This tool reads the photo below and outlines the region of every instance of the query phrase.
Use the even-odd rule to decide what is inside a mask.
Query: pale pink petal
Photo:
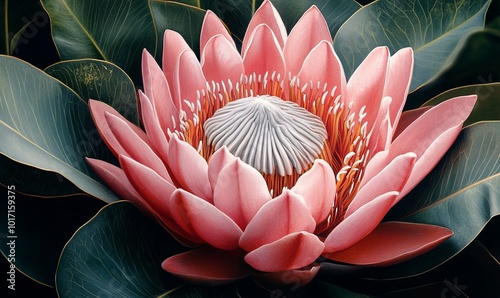
[[[242,252],[237,250],[233,251],[218,250],[211,247],[204,247],[172,256],[163,261],[161,265],[164,270],[168,272],[193,283],[213,286],[228,283],[245,277],[250,274],[252,269],[244,261]]]
[[[393,205],[399,193],[394,191],[392,191],[381,195],[374,199],[370,202],[363,205],[355,212],[338,224],[330,233],[325,240],[325,252],[336,252],[347,248],[364,238],[376,228],[388,211]]]
[[[178,139],[178,137],[174,134],[170,140],[168,154],[169,158],[168,163],[170,169],[181,187],[190,192],[202,198],[211,203],[213,202],[211,186],[208,179],[208,166],[204,158],[191,146],[187,143]]]
[[[117,157],[125,152],[122,146],[116,139],[110,129],[105,117],[105,113],[109,113],[119,118],[127,123],[127,124],[140,139],[149,144],[149,140],[147,134],[138,127],[132,123],[127,120],[114,109],[110,106],[100,101],[89,99],[89,106],[93,120],[100,134],[108,148],[112,151],[113,154]]]
[[[162,62],[162,69],[167,80],[169,86],[171,90],[172,100],[179,111],[181,108],[181,102],[177,95],[179,91],[177,85],[174,80],[174,75],[178,62],[181,53],[187,50],[191,50],[189,46],[181,35],[177,32],[170,30],[166,30],[164,33],[163,45]]]
[[[392,127],[396,127],[398,122],[406,100],[410,86],[413,71],[414,59],[412,48],[404,48],[395,53],[392,57],[389,58],[389,64],[387,76],[383,94],[384,96],[388,96],[392,98],[392,102],[390,106],[390,123]]]
[[[167,161],[168,146],[168,142],[165,134],[160,125],[158,118],[158,114],[154,112],[154,109],[149,98],[141,91],[139,89],[138,95],[141,108],[142,120],[145,130],[150,141],[153,147],[157,153],[163,161]]]
[[[173,130],[176,124],[175,122],[179,117],[179,112],[172,100],[172,98],[169,86],[163,72],[158,65],[153,57],[144,48],[142,58],[142,73],[144,89],[144,92],[151,102],[160,125],[162,131],[165,132],[169,129]],[[147,120],[142,117],[143,122]]]
[[[336,191],[335,176],[330,165],[323,160],[317,159],[310,170],[300,176],[295,185],[291,190],[304,198],[305,202],[317,224],[323,221],[332,209],[334,200],[336,195]]]
[[[156,172],[167,181],[172,182],[165,166],[163,162],[151,148],[151,147],[134,134],[131,128],[123,120],[118,117],[106,112],[105,117],[108,123],[110,129],[116,139],[123,148],[125,153],[121,154],[129,157],[143,164]]]
[[[327,91],[337,88],[335,95],[342,94],[342,90],[346,90],[346,80],[343,68],[339,59],[335,53],[331,43],[322,40],[317,46],[312,49],[305,59],[304,63],[298,75],[298,77],[302,85],[312,82],[313,86],[316,86],[319,81],[321,89],[327,83]]]
[[[390,117],[389,112],[390,106],[392,99],[389,97],[384,97],[382,101],[376,121],[370,133],[370,140],[368,144],[368,149],[371,154],[377,153],[383,150],[387,150],[392,140],[392,127],[390,121]]]
[[[181,189],[177,189],[172,195],[170,199],[171,203],[170,209],[174,219],[181,227],[187,231],[191,230],[213,247],[226,250],[238,249],[238,244],[242,231],[231,218],[219,210],[213,205],[198,197]]]
[[[287,35],[286,29],[284,24],[278,12],[269,0],[265,0],[262,4],[257,10],[251,20],[247,28],[242,44],[242,56],[244,56],[248,49],[250,43],[251,37],[258,26],[265,24],[273,33],[275,37],[280,49],[283,49],[286,41]]]
[[[345,217],[349,217],[353,213],[363,206],[379,196],[391,191],[395,191],[400,192],[406,183],[410,175],[416,160],[416,155],[410,152],[410,153],[403,154],[397,157],[393,160],[373,178],[367,182],[364,186],[359,189],[354,199],[348,207],[346,211]]]
[[[271,197],[266,182],[260,173],[252,167],[238,159],[236,159],[221,170],[214,191],[214,205],[220,210],[234,220],[243,231],[248,223],[255,215],[260,208],[271,199]]]
[[[239,53],[223,35],[216,35],[207,42],[201,57],[201,62],[203,73],[207,81],[223,82],[227,85],[228,79],[233,83],[239,82],[244,72],[243,62]]]
[[[358,117],[362,107],[365,107],[366,116],[363,121],[368,123],[367,126],[367,131],[371,131],[371,129],[375,123],[383,96],[386,75],[388,67],[389,51],[387,47],[378,47],[371,51],[362,63],[358,67],[352,75],[347,84],[347,104],[352,106],[352,110]]]
[[[444,241],[452,236],[453,232],[446,228],[432,225],[398,222],[386,222],[380,224],[375,230],[363,239],[347,249],[333,253],[323,255],[330,259],[341,262],[358,265],[368,265],[387,266],[402,262],[427,252],[431,250]]]
[[[297,269],[284,271],[280,272],[260,273],[256,278],[263,281],[268,284],[279,286],[285,286],[300,287],[304,286],[313,280],[318,273],[320,269],[320,265],[315,265],[311,266],[308,266],[304,268]]]
[[[322,41],[332,44],[332,38],[327,24],[322,14],[316,6],[313,6],[308,9],[295,25],[291,31],[284,48],[284,54],[287,70],[293,76],[297,75],[304,64],[304,61],[309,54],[311,50],[315,47]],[[342,76],[344,73],[342,70]]]
[[[275,241],[291,233],[303,231],[310,232],[314,231],[316,224],[307,207],[302,197],[286,189],[281,195],[273,199],[264,205],[250,222],[244,232],[240,240],[240,246],[247,251],[251,251],[261,246]]]
[[[360,189],[369,181],[379,173],[383,169],[387,166],[388,162],[389,150],[384,150],[386,151],[380,151],[371,157],[364,170],[365,171],[359,187]]]
[[[236,46],[231,36],[222,22],[215,13],[207,9],[203,22],[200,35],[200,52],[203,56],[203,52],[208,41],[214,36],[218,35],[222,35],[231,45],[236,50]]]
[[[244,259],[249,264],[255,269],[266,272],[276,272],[297,269],[311,264],[320,256],[324,248],[324,244],[316,235],[303,231],[290,234],[274,242],[261,246],[247,254]]]
[[[211,187],[214,189],[218,180],[219,175],[222,169],[228,164],[236,160],[236,158],[228,151],[227,147],[223,146],[223,147],[216,151],[210,158],[208,162],[208,175]]]
[[[285,71],[285,64],[283,54],[276,38],[270,28],[266,25],[259,25],[254,31],[251,37],[248,46],[248,50],[243,55],[243,61],[245,69],[245,73],[248,75],[254,74],[259,75],[265,75],[267,72],[270,77],[275,73],[276,76],[284,77]]]
[[[404,111],[401,115],[397,124],[396,129],[393,130],[393,134],[392,138],[393,140],[397,138],[401,132],[405,130],[410,124],[430,109],[433,107],[431,106],[426,106],[418,108],[412,110]]]

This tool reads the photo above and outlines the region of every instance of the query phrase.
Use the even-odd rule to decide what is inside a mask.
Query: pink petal
[[[266,272],[276,272],[297,269],[311,264],[320,256],[323,251],[324,245],[316,235],[306,232],[295,232],[284,237],[274,242],[261,246],[247,254],[244,259],[249,264],[255,269]]]
[[[228,283],[245,277],[251,272],[251,268],[243,261],[243,255],[241,251],[225,251],[219,250],[209,247],[205,247],[172,256],[163,261],[161,265],[164,270],[179,277],[187,280],[193,283],[207,285],[218,285]]]
[[[233,48],[236,49],[236,45],[235,45],[234,41],[224,25],[221,21],[216,14],[209,10],[208,10],[205,15],[202,26],[200,36],[200,52],[203,56],[203,52],[208,41],[213,37],[217,35],[221,35],[228,41],[229,41]]]
[[[432,225],[398,222],[386,222],[380,224],[373,232],[363,239],[347,249],[333,253],[323,255],[330,259],[341,262],[358,265],[369,265],[386,266],[402,262],[427,252],[431,250],[444,241],[452,236],[453,232],[446,228]]]
[[[393,142],[390,149],[389,160],[402,153],[407,152],[414,152],[417,156],[417,161],[409,179],[400,195],[401,197],[405,195],[417,184],[422,180],[439,161],[457,137],[465,120],[469,115],[473,108],[477,98],[476,95],[458,97],[448,100],[430,109],[420,117],[409,125]]]
[[[184,141],[180,141],[175,134],[170,138],[168,155],[169,155],[168,164],[178,183],[186,190],[204,199],[209,202],[213,202],[212,195],[212,190],[208,178],[208,166],[206,162],[195,149]]]
[[[405,130],[410,124],[421,116],[430,109],[433,107],[431,106],[426,106],[415,109],[402,112],[397,125],[395,130],[393,132],[393,137],[392,135],[393,140],[397,138],[401,132]]]
[[[393,205],[399,193],[395,191],[392,191],[381,195],[360,207],[358,210],[347,217],[338,225],[332,230],[325,240],[325,252],[336,252],[347,248],[364,238],[376,228],[388,211]]]
[[[256,276],[259,280],[263,280],[267,284],[275,285],[279,287],[282,286],[288,286],[293,288],[300,287],[304,286],[313,280],[318,273],[320,269],[319,265],[315,266],[297,269],[284,271],[280,272],[262,273]]]
[[[370,202],[371,200],[391,191],[396,191],[398,192],[402,190],[410,175],[416,160],[416,155],[410,152],[410,153],[403,154],[397,157],[393,160],[372,179],[367,182],[364,186],[360,188],[358,192],[346,211],[345,217],[348,217],[364,205]]]
[[[410,86],[413,70],[414,61],[412,48],[404,48],[395,53],[392,57],[389,58],[389,66],[385,85],[383,95],[391,97],[392,101],[390,108],[390,122],[392,127],[396,127],[398,122],[406,100]]]
[[[198,197],[181,189],[177,189],[171,196],[171,211],[174,219],[184,230],[188,231],[192,230],[201,238],[214,247],[225,250],[231,250],[239,248],[238,243],[242,231],[234,222],[231,218],[219,210],[213,205]]]
[[[158,65],[153,57],[144,48],[142,58],[142,71],[144,90],[145,94],[150,100],[156,114],[161,116],[157,117],[162,131],[165,132],[169,129],[173,130],[176,124],[173,119],[179,119],[179,112],[172,100],[170,89],[163,72]],[[143,121],[147,121],[146,120],[143,116]]]
[[[389,51],[387,47],[378,47],[371,51],[362,63],[358,67],[352,75],[347,84],[347,103],[348,105],[352,104],[352,111],[356,113],[356,117],[364,105],[365,107],[366,116],[363,120],[368,123],[367,127],[367,131],[371,131],[371,129],[375,123],[383,96],[386,75],[388,67]]]
[[[140,139],[149,144],[148,136],[138,127],[132,123],[127,120],[114,109],[110,106],[100,101],[89,99],[89,106],[93,120],[100,134],[107,146],[113,153],[117,157],[125,152],[122,146],[116,139],[110,129],[105,117],[105,113],[109,113],[119,118],[127,123],[127,124]]]
[[[202,70],[207,81],[223,82],[227,85],[228,79],[233,83],[239,82],[244,72],[244,66],[240,54],[232,44],[222,35],[216,35],[209,40],[206,45],[202,54],[201,59]]]
[[[389,150],[384,150],[386,151],[380,151],[371,157],[368,162],[365,168],[365,172],[362,179],[359,187],[360,189],[369,181],[379,173],[383,169],[387,166],[388,162]]]
[[[329,44],[332,45],[332,40],[328,26],[322,14],[316,6],[313,6],[307,10],[292,29],[284,48],[284,54],[287,70],[293,76],[297,75],[301,69],[306,65],[304,61],[312,49],[318,45],[322,40]],[[339,74],[344,75],[343,71]]]
[[[276,76],[284,77],[285,71],[285,64],[283,54],[276,38],[270,28],[266,25],[260,25],[255,28],[248,44],[248,50],[243,55],[243,61],[245,68],[245,72],[248,76],[254,73],[257,75],[265,75],[267,72],[270,77],[274,72]]]
[[[324,220],[332,209],[334,200],[336,195],[336,190],[335,177],[330,165],[321,159],[317,159],[310,170],[300,176],[295,185],[291,190],[303,197],[308,208],[317,225]]]
[[[389,109],[392,99],[389,97],[384,97],[382,100],[378,115],[375,123],[371,132],[370,140],[368,146],[369,152],[372,154],[378,153],[378,152],[383,150],[387,150],[392,140],[392,127],[390,121]]]
[[[228,164],[236,160],[236,159],[228,150],[225,146],[215,152],[210,158],[208,164],[208,174],[210,185],[214,190],[221,170]]]
[[[251,20],[248,26],[243,40],[242,47],[242,56],[244,56],[248,49],[250,42],[252,34],[253,35],[256,28],[261,25],[264,24],[271,30],[275,37],[280,49],[283,49],[287,36],[286,28],[278,12],[269,0],[265,0],[262,4],[257,10]]]
[[[263,245],[273,242],[289,234],[302,231],[313,232],[316,226],[315,222],[302,198],[298,195],[286,189],[281,195],[273,199],[264,205],[250,222],[244,232],[240,240],[240,246],[247,251],[252,251]]]
[[[160,125],[158,118],[158,114],[155,112],[150,100],[143,92],[139,90],[138,93],[140,105],[141,106],[142,122],[148,137],[152,144],[155,150],[163,161],[166,161],[168,157],[167,155],[168,151],[168,142],[165,134]]]
[[[343,68],[339,59],[335,53],[331,43],[322,40],[317,46],[313,48],[309,54],[305,58],[304,63],[298,75],[301,84],[309,83],[312,82],[313,86],[316,86],[317,82],[321,82],[321,89],[326,82],[327,85],[328,92],[337,86],[336,94],[342,94],[342,90],[346,90],[346,80]]]
[[[111,131],[123,148],[125,153],[121,154],[129,157],[143,164],[156,172],[167,181],[171,182],[170,177],[162,161],[151,148],[151,147],[134,134],[131,128],[124,121],[117,117],[106,112],[105,117]]]

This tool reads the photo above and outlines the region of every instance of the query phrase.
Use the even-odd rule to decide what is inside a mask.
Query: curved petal
[[[131,128],[124,121],[117,117],[106,112],[105,117],[108,123],[110,130],[124,149],[123,155],[131,158],[147,166],[156,172],[167,181],[172,182],[168,173],[162,161],[151,148],[151,147],[134,134]]]
[[[287,36],[287,32],[284,24],[278,12],[269,0],[265,0],[257,10],[253,16],[247,28],[242,44],[242,55],[243,57],[248,49],[250,43],[251,37],[258,26],[264,24],[272,31],[275,37],[280,49],[283,49],[286,41]]]
[[[271,199],[271,197],[265,180],[259,172],[249,165],[243,162],[239,158],[224,167],[220,173],[214,191],[214,205],[220,210],[229,216],[243,230],[261,207]]]
[[[452,231],[446,228],[432,225],[398,222],[386,222],[380,224],[375,230],[363,239],[347,249],[333,253],[323,255],[330,259],[341,262],[358,265],[369,265],[386,266],[402,262],[422,254],[429,251],[453,235]]]
[[[390,117],[389,112],[390,106],[392,99],[389,97],[384,97],[381,102],[381,103],[378,115],[372,130],[370,133],[370,140],[368,144],[368,149],[371,154],[375,154],[383,150],[387,150],[392,140],[392,127],[390,121]]]
[[[232,219],[219,210],[213,205],[198,197],[181,189],[177,189],[170,198],[171,202],[170,206],[172,215],[174,219],[180,227],[187,231],[192,231],[209,244],[214,247],[225,250],[233,250],[238,248],[238,242],[243,231],[236,225]]]
[[[217,35],[221,35],[231,44],[234,49],[236,49],[236,46],[234,42],[226,28],[222,22],[217,16],[216,14],[209,10],[207,10],[204,18],[200,34],[200,50],[201,56],[203,56],[203,52],[207,43],[212,37]]]
[[[336,252],[347,248],[364,238],[376,228],[388,211],[393,205],[399,193],[394,191],[392,191],[381,195],[374,199],[370,202],[365,204],[361,207],[358,210],[338,224],[330,233],[325,240],[325,252]]]
[[[276,38],[270,28],[266,25],[263,24],[256,27],[250,38],[247,51],[243,55],[243,63],[245,68],[245,72],[248,76],[254,74],[259,75],[265,75],[267,72],[270,77],[274,72],[276,76],[284,77],[285,71],[285,64],[283,54]]]
[[[212,190],[208,178],[208,166],[206,162],[194,148],[185,142],[179,140],[175,134],[170,138],[168,155],[169,157],[168,164],[174,176],[182,188],[202,198],[211,203],[213,202],[212,195]]]
[[[284,237],[274,242],[262,246],[248,253],[243,259],[255,269],[266,272],[276,272],[297,269],[311,264],[320,256],[323,251],[324,245],[316,235],[306,232],[295,232]]]
[[[317,159],[310,170],[300,176],[295,185],[291,190],[303,197],[308,208],[316,223],[318,224],[325,219],[331,210],[336,194],[335,176],[329,164],[323,160]]]
[[[189,46],[181,35],[177,32],[170,30],[166,30],[164,33],[163,45],[162,62],[162,69],[167,80],[169,86],[171,90],[172,100],[179,111],[181,108],[181,102],[177,95],[179,91],[177,86],[174,82],[174,75],[178,62],[181,53],[187,50],[191,50]]]
[[[337,89],[336,94],[342,94],[342,90],[346,90],[346,80],[343,68],[339,59],[330,43],[326,41],[321,41],[317,46],[312,49],[310,53],[306,56],[302,67],[298,76],[299,80],[303,84],[311,82],[315,87],[318,81],[322,89],[326,82],[328,92],[329,91],[336,87]]]
[[[346,211],[345,217],[348,217],[364,205],[368,203],[373,199],[381,195],[391,191],[395,191],[400,192],[403,188],[409,177],[415,163],[416,157],[415,153],[409,152],[410,153],[403,154],[397,157],[393,160],[381,171],[372,179],[366,183],[363,187],[361,187]]]
[[[243,253],[240,251],[223,251],[208,247],[193,250],[172,256],[163,261],[161,265],[164,270],[179,277],[194,283],[206,285],[218,285],[228,283],[245,277],[251,272],[251,268],[243,261]]]
[[[155,112],[150,100],[143,92],[139,90],[138,92],[140,107],[141,105],[142,122],[148,137],[151,142],[153,147],[163,161],[167,161],[168,146],[168,142],[165,134],[160,125],[158,118],[158,114]]]
[[[210,158],[208,162],[208,176],[211,187],[214,189],[218,180],[219,175],[222,169],[228,164],[236,160],[236,157],[233,156],[225,146],[216,151]]]
[[[287,70],[293,76],[297,75],[301,69],[306,65],[304,61],[314,47],[316,47],[322,40],[332,45],[332,38],[327,24],[322,14],[318,8],[314,5],[307,10],[292,29],[289,35],[283,51],[286,64]],[[344,73],[342,70],[342,76]]]
[[[289,234],[302,231],[313,232],[316,226],[316,224],[302,198],[298,195],[286,189],[281,195],[273,199],[264,205],[257,213],[247,226],[240,240],[240,246],[247,251],[252,251],[263,245],[273,242]]]
[[[421,116],[430,109],[433,107],[431,106],[426,106],[415,109],[406,111],[402,113],[399,119],[398,123],[396,127],[393,131],[393,135],[392,138],[393,140],[397,138],[401,132],[405,130],[410,124]]]
[[[227,83],[229,79],[233,83],[239,82],[245,71],[241,57],[239,53],[223,35],[216,35],[209,40],[206,45],[201,56],[201,66],[205,77],[208,82],[214,81],[215,82],[222,82]]]
[[[285,286],[294,287],[300,287],[304,286],[313,280],[318,273],[320,269],[320,265],[313,265],[312,267],[308,267],[297,269],[278,272],[262,273],[257,276],[258,280],[263,280],[266,284],[270,284],[275,285],[279,287]]]

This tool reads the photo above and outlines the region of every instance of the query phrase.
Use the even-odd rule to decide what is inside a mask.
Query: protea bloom
[[[275,278],[289,273],[307,283],[317,272],[316,260],[321,256],[345,263],[368,265],[386,265],[402,261],[431,249],[452,235],[448,229],[429,225],[394,222],[381,223],[384,215],[432,169],[455,139],[475,102],[475,96],[458,97],[431,108],[402,113],[412,75],[413,53],[410,48],[400,50],[391,57],[387,48],[379,47],[372,51],[347,82],[340,62],[332,46],[332,41],[326,22],[317,8],[312,6],[298,22],[288,36],[280,16],[269,1],[264,1],[251,20],[242,44],[241,55],[221,22],[212,12],[207,12],[201,32],[201,62],[178,33],[167,30],[164,35],[163,70],[145,50],[142,63],[144,92],[139,91],[140,114],[145,131],[128,122],[109,106],[97,101],[89,102],[93,118],[105,142],[119,159],[121,168],[96,160],[88,162],[115,192],[154,216],[178,240],[195,249],[166,259],[162,265],[165,270],[190,280],[223,282],[240,278],[252,272],[266,272]]]

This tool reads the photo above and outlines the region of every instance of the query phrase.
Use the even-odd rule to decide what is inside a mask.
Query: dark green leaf
[[[412,47],[415,54],[415,64],[412,83],[410,90],[414,90],[432,79],[449,65],[455,56],[457,48],[464,37],[483,27],[486,13],[490,0],[482,0],[437,1],[423,0],[400,1],[392,0],[380,0],[366,6],[359,10],[346,22],[342,25],[335,37],[334,46],[349,76],[373,48],[377,46],[388,46],[392,54],[403,47]]]
[[[45,69],[45,72],[61,81],[67,85],[72,89],[84,100],[93,99],[102,101],[110,105],[132,122],[138,125],[139,121],[137,113],[136,96],[134,84],[124,71],[112,63],[100,60],[88,59],[79,60],[65,61],[54,64]]]
[[[0,32],[0,54],[13,54],[11,44],[14,37],[22,28],[28,26],[32,20],[37,20],[44,13],[38,1],[34,0],[18,0],[14,1],[4,0],[0,7],[0,21],[2,25]],[[40,25],[40,20],[38,20],[37,25]],[[48,20],[44,20],[45,24],[49,21]]]
[[[42,4],[50,16],[54,41],[59,52],[61,59],[66,60],[84,58],[93,58],[110,61],[118,65],[133,78],[136,84],[140,84],[140,70],[141,52],[145,48],[154,55],[157,44],[157,36],[150,10],[147,1],[139,0],[110,0],[106,1],[96,0],[81,1],[77,0],[41,0]]]
[[[86,156],[109,160],[113,159],[112,155],[106,147],[92,121],[87,104],[75,93],[65,85],[55,80],[43,72],[20,60],[6,56],[0,56],[0,84],[2,92],[0,94],[0,152],[12,160],[47,171],[59,173],[70,181],[83,191],[109,202],[117,199],[115,195],[107,188],[92,178],[94,176],[84,159]],[[9,183],[0,181],[3,185]]]

